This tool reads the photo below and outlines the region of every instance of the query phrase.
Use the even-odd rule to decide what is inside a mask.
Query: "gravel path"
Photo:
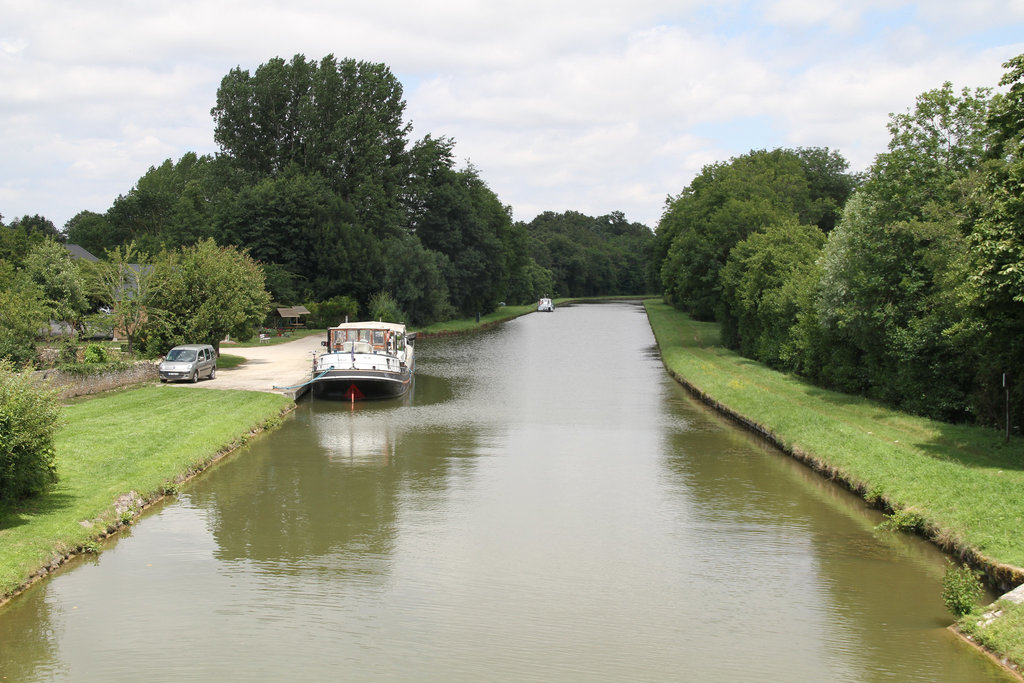
[[[214,380],[201,380],[197,384],[183,383],[175,385],[209,389],[234,389],[271,392],[294,397],[294,389],[275,389],[274,387],[292,387],[310,379],[313,353],[321,350],[321,342],[326,336],[317,334],[281,344],[249,347],[236,347],[230,344],[221,344],[221,352],[246,358],[246,362],[232,369],[218,369]]]

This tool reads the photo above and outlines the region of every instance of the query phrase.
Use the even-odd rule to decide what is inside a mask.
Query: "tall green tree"
[[[847,205],[843,219],[829,237],[824,256],[820,287],[801,329],[809,343],[801,367],[824,384],[852,392],[861,392],[914,412],[944,419],[963,420],[972,412],[969,396],[974,378],[976,345],[967,343],[965,335],[948,333],[951,328],[964,329],[965,311],[955,294],[964,276],[965,235],[975,212],[968,194],[975,187],[986,136],[985,115],[989,108],[988,89],[962,90],[959,96],[948,82],[943,87],[923,93],[906,113],[890,116],[888,150],[877,157],[861,187]],[[811,320],[819,326],[811,333]]]
[[[706,166],[684,191],[669,201],[658,227],[654,255],[658,260],[661,283],[667,296],[697,319],[712,320],[723,301],[719,273],[734,246],[754,232],[770,225],[793,222],[816,225],[824,231],[834,223],[836,209],[844,203],[856,180],[845,174],[846,160],[828,149],[806,150],[775,149],[770,151],[757,150],[723,163]]]
[[[286,171],[275,177],[264,178],[240,190],[231,203],[222,208],[219,238],[224,243],[245,246],[253,258],[263,263],[274,264],[290,274],[294,281],[293,286],[299,290],[309,287],[322,267],[321,260],[333,258],[335,251],[342,248],[342,244],[322,244],[321,236],[331,222],[345,222],[345,215],[334,210],[337,200],[324,179],[318,175],[302,173],[297,165],[291,165]]]
[[[423,210],[413,229],[423,246],[444,255],[448,262],[445,276],[452,304],[460,314],[469,315],[493,310],[505,297],[510,279],[513,254],[508,251],[506,238],[512,229],[510,211],[480,177],[476,169],[471,166],[462,170],[439,168],[430,178],[429,188],[424,191]]]
[[[27,215],[11,221],[8,226],[10,228],[21,230],[30,235],[33,235],[39,238],[51,238],[60,241],[63,237],[56,227],[53,222],[43,216],[37,214],[31,216]]]
[[[49,239],[57,240],[60,236],[51,222],[43,217],[36,215],[14,220],[6,226],[0,221],[0,261],[6,261],[16,267],[20,267],[32,248]]]
[[[218,88],[216,105],[211,111],[215,124],[214,138],[226,155],[254,181],[277,176],[296,163],[303,173],[322,175],[336,192],[356,209],[358,219],[382,236],[394,233],[401,219],[401,191],[407,167],[405,146],[410,124],[403,122],[405,106],[402,86],[386,65],[325,56],[319,63],[296,54],[289,62],[275,57],[252,72],[239,68],[232,69]]]
[[[161,165],[150,168],[127,194],[118,197],[105,215],[107,234],[96,237],[106,248],[134,241],[141,250],[155,254],[162,248],[172,249],[179,246],[193,244],[200,239],[212,236],[216,220],[215,209],[231,194],[233,181],[229,168],[221,161],[187,152],[177,162],[167,159]],[[93,230],[103,230],[103,224],[90,220],[86,226]]]
[[[24,269],[27,275],[39,288],[43,295],[46,306],[53,320],[64,322],[73,330],[77,331],[81,326],[83,316],[87,312],[88,304],[85,279],[75,260],[64,246],[52,238],[47,238],[33,248],[25,258]]]
[[[904,113],[890,115],[888,127],[891,136],[887,151],[878,155],[869,173],[866,190],[872,195],[878,222],[925,219],[927,212],[940,208],[950,209],[966,203],[972,185],[965,178],[978,167],[985,153],[987,131],[986,118],[991,100],[991,88],[962,89],[958,97],[949,81],[941,87],[918,95],[913,108]]]
[[[990,137],[982,187],[979,193],[983,211],[970,236],[971,253],[969,282],[965,288],[972,313],[970,320],[964,326],[969,336],[983,347],[978,389],[975,398],[977,409],[987,422],[999,424],[1004,422],[1002,376],[1007,372],[1011,394],[1011,424],[1020,425],[1024,419],[1024,55],[1018,55],[1003,65],[1006,71],[999,84],[1007,89],[994,97],[988,119]]]
[[[264,275],[258,264],[245,252],[232,247],[221,247],[211,238],[176,251],[163,253],[157,264],[160,287],[156,298],[157,306],[164,312],[162,337],[159,343],[163,351],[177,343],[209,343],[219,350],[220,342],[228,335],[243,339],[251,337],[270,311],[270,297],[264,286]]]
[[[959,259],[966,247],[964,237],[955,222],[927,221],[880,222],[870,192],[858,193],[851,199],[841,224],[830,235],[824,252],[822,276],[815,304],[815,315],[823,330],[819,360],[813,374],[823,383],[848,392],[863,393],[911,411],[945,419],[963,419],[967,411],[966,398],[972,373],[969,353],[943,332],[956,318],[954,293],[961,270]]]
[[[449,302],[447,283],[443,275],[448,266],[448,259],[443,254],[426,249],[414,234],[388,239],[383,246],[383,288],[393,296],[396,306],[408,316],[408,322],[417,325],[421,325],[451,317],[453,313]]]

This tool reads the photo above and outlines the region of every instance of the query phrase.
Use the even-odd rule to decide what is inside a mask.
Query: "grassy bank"
[[[418,334],[426,337],[462,334],[479,330],[510,320],[529,313],[536,312],[538,304],[532,303],[527,305],[500,307],[493,312],[486,315],[482,315],[478,323],[474,317],[436,323],[416,330]],[[625,300],[649,299],[652,295],[640,295],[632,297],[615,295],[615,296],[572,298],[561,298],[553,299],[553,303],[557,306],[573,303],[580,303]]]
[[[810,461],[881,504],[904,512],[902,518],[912,524],[918,522],[922,530],[947,548],[972,551],[997,574],[1013,575],[1013,567],[1024,568],[1024,474],[1024,440],[1016,438],[1005,444],[1001,433],[976,427],[945,424],[893,411],[867,400],[820,389],[788,375],[778,373],[718,346],[717,325],[695,322],[663,303],[647,302],[647,310],[667,367],[697,390],[760,427],[787,450]]]
[[[503,306],[490,313],[481,316],[478,323],[475,317],[440,322],[424,327],[416,329],[417,334],[425,337],[458,334],[463,334],[495,325],[531,312],[536,311],[536,304],[518,306]],[[556,302],[566,300],[556,300]]]
[[[943,547],[983,566],[994,582],[1006,588],[1024,581],[1024,455],[1024,440],[1015,438],[1004,444],[1003,435],[993,430],[946,424],[899,413],[865,399],[823,390],[744,358],[719,346],[718,325],[694,322],[680,312],[660,302],[648,301],[645,305],[668,371],[705,399],[766,435],[786,450],[887,509],[909,530],[924,534]],[[1007,606],[1002,617],[986,628],[976,628],[977,617],[967,617],[959,623],[962,629],[999,656],[1024,666],[1024,606]]]
[[[276,421],[293,402],[275,394],[234,391],[201,391],[152,385],[142,388],[107,394],[74,403],[64,408],[64,423],[56,435],[57,462],[60,481],[51,492],[15,509],[0,509],[0,602],[40,570],[60,561],[69,553],[92,544],[110,528],[131,519],[143,501],[150,500],[214,459],[217,455],[244,441],[252,430]],[[132,491],[138,494],[115,509],[115,501]]]

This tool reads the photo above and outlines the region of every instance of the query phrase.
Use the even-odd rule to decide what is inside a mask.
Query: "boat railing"
[[[402,370],[402,364],[397,357],[380,354],[344,352],[325,354],[318,358],[316,366],[319,370],[329,369],[348,370],[384,370],[396,372]]]

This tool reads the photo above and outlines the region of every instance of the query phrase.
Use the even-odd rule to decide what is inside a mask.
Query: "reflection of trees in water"
[[[694,554],[692,572],[718,572],[731,577],[737,585],[758,585],[760,609],[775,595],[801,596],[794,603],[779,602],[775,618],[788,623],[823,621],[822,632],[833,636],[817,644],[829,652],[824,661],[864,673],[869,681],[884,675],[875,667],[899,661],[903,670],[887,672],[893,678],[924,680],[931,671],[937,680],[958,680],[948,672],[961,667],[967,679],[977,674],[976,664],[941,639],[945,618],[940,598],[941,567],[938,552],[916,539],[872,531],[875,520],[859,499],[750,434],[737,431],[721,417],[705,413],[703,407],[681,408],[692,427],[666,436],[663,465],[672,493],[688,499],[686,519],[680,519],[680,536]]]
[[[53,663],[57,661],[56,625],[59,620],[54,614],[49,602],[37,592],[47,590],[46,585],[35,588],[13,600],[7,605],[0,609],[0,676],[9,681],[31,681],[49,679],[53,673]]]
[[[393,551],[399,514],[416,510],[419,498],[428,499],[447,495],[449,475],[460,461],[456,456],[475,453],[478,436],[474,430],[442,425],[403,423],[399,417],[405,409],[350,409],[343,406],[300,406],[297,416],[250,446],[248,451],[198,482],[191,493],[194,505],[209,510],[211,532],[219,546],[218,559],[265,561],[285,571],[299,571],[306,561],[322,565],[325,557],[335,569],[361,571],[388,565],[371,561],[386,558]],[[406,411],[416,417],[415,409]]]

